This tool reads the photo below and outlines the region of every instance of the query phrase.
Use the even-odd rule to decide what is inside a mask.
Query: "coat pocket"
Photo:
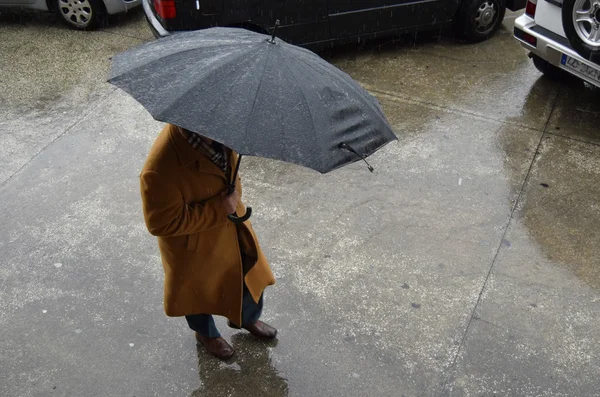
[[[195,251],[198,245],[199,233],[196,233],[188,235],[187,250],[191,251]]]

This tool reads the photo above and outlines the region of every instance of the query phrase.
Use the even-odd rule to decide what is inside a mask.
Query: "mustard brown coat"
[[[225,316],[236,324],[241,324],[242,297],[244,280],[251,295],[257,303],[265,288],[276,282],[249,220],[238,226],[229,221],[220,194],[227,190],[228,182],[224,172],[208,158],[189,144],[179,127],[167,125],[159,135],[149,154],[140,176],[143,208],[146,225],[150,233],[157,236],[165,275],[164,294],[164,310],[169,317],[205,313]],[[239,216],[245,213],[245,208],[241,200],[236,211]],[[231,165],[236,165],[237,155],[232,151],[229,161]],[[241,198],[241,184],[238,176],[237,188]],[[242,264],[242,252],[244,258],[251,262]]]

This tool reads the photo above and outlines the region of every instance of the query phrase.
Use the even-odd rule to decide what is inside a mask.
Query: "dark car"
[[[526,0],[318,0],[143,0],[144,10],[156,37],[166,36],[176,32],[202,29],[216,26],[244,28],[269,34],[276,20],[281,20],[281,25],[277,35],[282,39],[293,44],[308,46],[315,46],[338,41],[355,41],[361,38],[427,30],[440,29],[452,24],[463,37],[470,41],[480,41],[487,38],[496,31],[502,22],[506,9],[517,10],[525,7]]]

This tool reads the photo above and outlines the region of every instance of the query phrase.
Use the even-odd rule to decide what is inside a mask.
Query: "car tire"
[[[574,50],[584,58],[596,63],[600,63],[600,0],[564,0],[562,10],[562,21],[566,36]],[[576,21],[576,17],[583,20]],[[587,22],[582,19],[587,17]]]
[[[506,5],[505,0],[464,0],[457,11],[455,28],[460,36],[470,42],[479,42],[485,40],[495,33],[502,23],[506,10]]]
[[[104,5],[101,0],[55,0],[54,5],[56,13],[60,16],[61,20],[72,28],[80,30],[91,30],[99,25],[105,13]]]
[[[531,58],[535,67],[539,71],[545,76],[550,79],[554,81],[563,81],[571,77],[568,73],[556,66],[551,64],[542,58],[536,55],[531,54]]]

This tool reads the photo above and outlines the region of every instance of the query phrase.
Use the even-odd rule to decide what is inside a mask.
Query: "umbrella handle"
[[[229,220],[233,223],[237,225],[241,224],[246,221],[251,217],[252,213],[252,208],[247,206],[246,211],[246,212],[243,216],[239,217],[235,214],[231,214],[227,216]]]
[[[252,208],[247,206],[246,212],[243,216],[239,217],[234,213],[227,216],[229,220],[233,223],[237,225],[241,224],[246,221],[251,217],[252,213]],[[233,177],[228,189],[228,193],[230,194],[234,192],[236,188],[235,185],[241,162],[243,156],[240,154],[238,157],[238,161],[234,172]]]

